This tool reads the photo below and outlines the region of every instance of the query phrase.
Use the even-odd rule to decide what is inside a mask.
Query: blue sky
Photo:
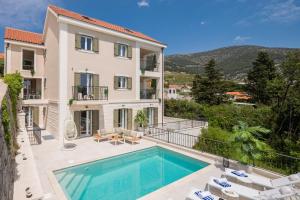
[[[62,0],[0,0],[0,37],[3,38],[4,27],[9,26],[23,29],[31,31],[42,32],[45,12],[48,4],[54,4],[89,16],[120,25],[145,33],[169,45],[166,54],[195,52],[209,50],[226,46],[249,44],[260,45],[272,47],[285,47],[300,48],[300,0],[104,0],[70,0],[66,1]],[[3,51],[3,39],[0,45],[0,51]]]

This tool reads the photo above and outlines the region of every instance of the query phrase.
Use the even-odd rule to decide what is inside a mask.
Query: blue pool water
[[[133,152],[76,166],[53,172],[69,200],[98,200],[102,199],[115,200],[127,200],[136,199],[158,189],[179,179],[207,166],[209,164],[160,147],[153,147],[147,149]]]

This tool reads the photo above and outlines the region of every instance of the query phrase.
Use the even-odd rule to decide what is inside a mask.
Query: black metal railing
[[[80,101],[83,100],[107,100],[108,98],[108,87],[106,86],[87,86],[89,87],[83,86],[74,86],[72,87],[73,93],[73,99],[76,100]]]
[[[205,120],[200,121],[198,120],[178,120],[180,121],[176,121],[161,123],[153,124],[149,125],[149,127],[153,127],[167,129],[175,130],[179,130],[193,128],[202,128],[208,126],[208,122]]]
[[[40,92],[36,93],[32,92],[28,94],[24,94],[23,96],[23,100],[36,99],[41,99],[41,93]]]
[[[27,129],[26,127],[29,138],[30,144],[33,145],[41,144],[42,143],[41,136],[41,129],[38,125],[34,124],[33,125],[32,127],[27,127]]]
[[[142,72],[145,71],[149,71],[158,72],[159,70],[159,63],[157,61],[149,59],[140,59],[140,68]]]
[[[140,92],[140,99],[158,99],[158,95],[159,91],[155,89],[141,89]]]
[[[226,142],[212,139],[199,136],[190,135],[177,131],[153,127],[149,127],[144,131],[145,136],[169,143],[181,146],[194,149],[199,151],[204,152],[238,161],[242,158],[236,152],[235,146],[234,148],[232,144]],[[262,155],[259,159],[252,160],[247,163],[258,167],[284,174],[289,174],[296,173],[300,171],[300,158],[298,158],[270,151],[262,151],[261,154]]]

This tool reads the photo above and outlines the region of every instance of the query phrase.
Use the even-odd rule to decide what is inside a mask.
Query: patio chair
[[[223,175],[229,178],[234,181],[235,180],[239,182],[240,183],[244,183],[251,182],[251,183],[256,185],[262,187],[263,190],[266,189],[278,188],[279,187],[291,185],[295,185],[300,184],[300,173],[295,174],[275,179],[271,179],[261,176],[253,174],[250,174],[243,171],[240,171],[228,168],[225,168],[225,172]]]
[[[135,131],[130,131],[126,133],[125,132],[124,137],[125,141],[131,142],[131,144],[137,143],[138,144],[140,143],[140,139],[137,135],[137,132]]]
[[[221,199],[221,198],[217,196],[212,194],[208,191],[204,191],[197,188],[191,188],[191,190],[187,197],[186,196],[186,200],[217,200]]]
[[[214,191],[214,193],[219,194],[222,196],[222,190],[226,189],[227,190],[232,191],[238,194],[241,200],[242,199],[264,200],[273,199],[281,199],[289,197],[297,196],[299,194],[299,190],[296,189],[291,187],[285,186],[286,187],[271,189],[272,190],[261,191],[231,182],[229,181],[225,178],[219,178],[211,177],[208,183],[208,187],[210,192]]]
[[[102,129],[103,130],[97,130],[97,131],[94,135],[94,140],[95,140],[99,143],[101,141],[110,139],[111,135],[106,133],[106,131]]]

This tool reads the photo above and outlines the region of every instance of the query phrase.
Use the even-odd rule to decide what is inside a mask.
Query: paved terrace
[[[33,195],[36,198],[41,189],[45,199],[55,200],[64,199],[62,192],[51,171],[55,169],[59,169],[74,165],[117,155],[150,147],[157,145],[159,145],[209,163],[212,164],[207,167],[168,185],[141,198],[142,199],[165,199],[174,200],[185,199],[191,187],[196,187],[204,190],[210,176],[220,177],[224,170],[216,163],[220,163],[220,159],[211,155],[202,153],[172,145],[164,143],[157,143],[158,141],[146,139],[142,139],[140,143],[132,145],[127,143],[116,145],[112,144],[108,141],[104,141],[99,143],[95,142],[92,137],[74,140],[74,142],[77,146],[75,150],[70,151],[62,150],[57,141],[52,136],[47,134],[47,132],[42,132],[42,144],[30,146],[26,145],[22,148],[20,154],[24,153],[31,158],[27,160],[27,168],[24,164],[24,162],[20,162],[18,168],[22,172],[15,184],[19,186],[14,194],[18,193],[18,197],[25,195],[24,188],[27,185],[31,184]],[[23,134],[24,140],[29,139]],[[29,154],[32,148],[32,156]],[[30,163],[31,168],[28,167],[28,163]],[[18,198],[22,200],[26,198]]]

